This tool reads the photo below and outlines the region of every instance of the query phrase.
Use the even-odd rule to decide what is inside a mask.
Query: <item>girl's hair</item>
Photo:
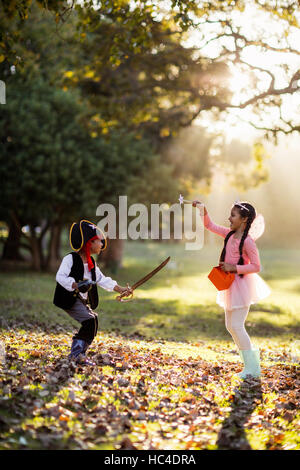
[[[232,207],[238,211],[241,217],[247,217],[246,226],[239,245],[239,250],[240,256],[239,260],[237,264],[242,265],[244,264],[244,260],[242,256],[243,245],[246,238],[250,229],[252,223],[256,216],[256,212],[253,206],[245,201],[240,203],[248,209],[245,209],[239,205],[236,204]],[[224,246],[220,257],[220,261],[224,261],[226,253],[226,247],[228,240],[236,231],[230,231],[227,235],[224,241]],[[242,273],[239,277],[243,277]]]

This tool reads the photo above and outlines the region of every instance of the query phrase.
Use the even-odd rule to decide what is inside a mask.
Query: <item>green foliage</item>
[[[229,144],[225,144],[218,157],[219,163],[223,171],[227,176],[230,184],[239,191],[246,191],[252,188],[255,188],[268,181],[269,175],[269,171],[265,161],[271,157],[266,151],[262,142],[258,141],[254,142],[252,147],[248,144],[243,143],[237,140],[233,140]]]
[[[118,199],[120,195],[127,195],[129,204],[136,202],[147,204],[162,200],[166,201],[174,199],[177,195],[178,183],[174,178],[173,171],[173,166],[164,164],[160,156],[154,154],[150,143],[144,139],[137,138],[134,133],[118,131],[112,131],[107,140],[102,138],[95,138],[95,142],[101,143],[101,162],[103,166],[101,173],[101,194],[99,203],[104,201],[118,206]]]
[[[204,17],[207,18],[212,14],[225,13],[231,13],[235,10],[244,11],[247,4],[250,4],[249,0],[212,0],[208,1],[188,0],[172,0],[171,6],[176,12],[176,18],[182,26],[186,28],[194,24],[196,18]],[[255,0],[253,1],[260,10],[265,11],[278,18],[286,21],[291,26],[299,27],[298,16],[298,7],[297,2],[290,0],[275,0],[271,2],[268,0]]]
[[[181,129],[171,140],[166,142],[162,149],[164,160],[168,165],[172,165],[174,169],[173,173],[176,179],[178,179],[180,184],[180,192],[184,194],[186,198],[190,198],[189,194],[195,194],[199,189],[201,194],[205,192],[209,192],[214,164],[211,157],[211,150],[216,147],[217,136],[214,134],[209,134],[206,129],[198,126],[189,126],[191,127]],[[201,185],[201,190],[197,187]],[[178,199],[178,193],[176,199]]]
[[[21,224],[39,225],[42,220],[67,222],[76,217],[93,217],[96,207],[103,201],[116,203],[119,194],[128,194],[129,202],[138,196],[139,202],[177,201],[178,188],[186,193],[199,181],[210,182],[214,160],[208,158],[214,140],[203,133],[201,137],[201,145],[191,133],[181,154],[167,148],[182,127],[187,128],[202,111],[224,109],[230,104],[231,94],[227,89],[228,65],[227,52],[214,59],[202,55],[201,48],[187,46],[190,13],[195,13],[197,19],[209,23],[214,13],[229,14],[235,9],[243,10],[243,2],[173,2],[173,11],[162,11],[160,2],[98,1],[96,10],[90,1],[67,6],[64,2],[2,2],[1,7],[7,8],[7,17],[1,16],[0,71],[7,85],[7,105],[0,119],[1,138],[4,146],[2,157],[5,184],[1,190],[4,203],[1,215],[6,221],[14,211]],[[264,156],[256,154],[253,164],[239,167],[234,183],[243,188],[253,187],[266,180],[267,174],[263,165]],[[216,20],[222,34],[234,36],[233,25],[227,21]],[[72,188],[67,187],[71,178]]]
[[[0,5],[1,9],[3,9],[4,14],[11,18],[18,16],[22,19],[27,19],[32,4],[32,0],[1,0]],[[35,2],[40,8],[51,11],[58,12],[68,9],[68,2],[64,0],[35,0]]]
[[[188,87],[189,76],[188,63],[195,67],[191,58],[184,59],[185,49],[176,44],[176,37],[172,38],[172,32],[167,22],[160,24],[151,18],[151,7],[147,6],[143,12],[135,8],[133,17],[123,1],[123,6],[112,8],[108,2],[99,22],[99,14],[78,7],[68,23],[56,33],[51,17],[45,13],[41,18],[40,12],[33,8],[29,19],[23,23],[20,32],[22,40],[18,52],[24,59],[22,68],[17,67],[17,75],[29,78],[32,82],[42,76],[45,81],[59,85],[66,91],[68,84],[83,94],[88,104],[85,114],[81,112],[82,120],[93,138],[93,146],[101,145],[100,153],[103,166],[101,175],[102,183],[99,200],[116,201],[119,194],[142,194],[140,202],[171,201],[177,200],[177,186],[181,184],[180,169],[187,168],[183,176],[187,179],[191,176],[203,178],[207,176],[207,170],[199,173],[204,155],[199,155],[192,160],[190,155],[187,163],[184,155],[175,161],[154,154],[149,149],[157,144],[157,138],[169,140],[173,130],[181,126],[176,117],[188,110],[189,100],[188,91],[182,101],[177,92],[176,72],[171,63],[180,68]],[[150,43],[143,46],[143,51],[139,54],[131,50],[132,42],[139,40],[134,37],[134,31],[139,35],[140,29],[134,26],[137,21],[146,22],[152,33],[148,35]],[[126,64],[116,68],[110,61],[113,53],[110,49],[119,37],[117,50],[123,47],[125,52],[131,51],[130,63],[123,57]],[[78,32],[77,40],[69,41],[74,34],[77,15],[86,29],[86,37],[82,38],[82,29]],[[123,17],[126,13],[129,24],[117,23],[115,14]],[[85,20],[94,21],[95,31],[91,25],[85,26]],[[160,69],[165,76],[165,85],[159,77]],[[210,140],[202,136],[202,140],[209,146]],[[94,86],[105,87],[103,94]],[[14,83],[15,77],[11,75],[8,80],[8,89],[10,80]],[[140,93],[139,86],[145,86],[145,93]],[[125,90],[132,78],[133,82],[129,90]],[[129,35],[127,44],[122,33]],[[26,138],[30,140],[33,134],[29,131]],[[171,101],[166,108],[161,102]],[[166,47],[159,45],[161,40],[165,41]],[[97,46],[99,40],[103,46],[100,50]],[[148,135],[148,142],[144,141],[143,135]],[[151,51],[154,45],[158,47],[156,51]],[[159,91],[156,86],[157,82],[161,85]],[[199,70],[204,66],[199,63]],[[118,11],[124,7],[126,11]],[[118,35],[114,34],[117,27]],[[63,87],[62,76],[65,82]]]
[[[97,187],[97,181],[94,177],[86,184],[86,175],[99,175],[102,167],[94,142],[78,120],[84,109],[75,93],[71,94],[54,88],[41,80],[23,83],[16,80],[15,83],[10,82],[7,93],[9,98],[4,112],[0,118],[0,132],[2,145],[1,166],[5,184],[1,185],[1,196],[6,212],[13,212],[26,223],[36,225],[42,220],[64,220],[73,216],[80,210],[86,209],[93,198]]]
[[[97,10],[78,7],[81,48],[83,52],[72,70],[65,72],[65,85],[78,87],[96,109],[100,109],[99,124],[99,132],[106,132],[107,127],[128,127],[136,132],[147,135],[156,143],[169,137],[176,131],[192,122],[196,108],[211,108],[216,100],[230,98],[224,82],[224,78],[228,72],[225,63],[214,63],[210,60],[202,58],[193,47],[183,46],[184,34],[176,25],[172,18],[164,14],[158,22],[153,11],[154,7],[142,1],[142,10],[139,5],[132,4],[130,8],[128,2],[112,6],[110,1]],[[206,77],[215,75],[216,80],[211,81]],[[222,76],[223,80],[217,80]]]
[[[177,192],[177,185],[172,173],[172,167],[163,164],[159,156],[154,154],[149,143],[128,132],[111,133],[109,139],[91,136],[89,128],[84,125],[89,108],[80,98],[77,93],[54,88],[41,79],[22,81],[20,77],[10,80],[8,90],[8,102],[4,113],[0,118],[0,137],[2,144],[2,152],[0,158],[3,180],[0,191],[2,203],[0,217],[8,222],[14,221],[20,229],[24,225],[29,225],[31,229],[29,241],[33,243],[36,236],[35,227],[43,227],[39,241],[41,242],[47,231],[54,224],[61,226],[80,218],[94,218],[99,204],[103,201],[118,205],[118,195],[128,195],[129,201],[138,194],[141,203],[152,203],[154,198],[174,199]],[[37,269],[44,262],[36,263]],[[40,257],[43,250],[40,245]]]
[[[61,21],[65,21],[66,16],[72,8],[66,0],[0,0],[0,64],[5,61],[4,66],[7,70],[12,65],[23,65],[30,57],[30,47],[27,55],[26,48],[29,44],[27,41],[24,45],[22,34],[22,30],[28,21],[28,19],[32,20],[36,17],[35,12],[37,11],[45,17],[50,18],[53,26]],[[45,35],[44,40],[46,41],[50,38]],[[19,53],[21,49],[23,53]]]
[[[12,73],[11,66],[14,66],[16,73],[21,74],[28,79],[33,79],[37,76],[40,76],[59,87],[62,67],[68,68],[75,52],[70,39],[74,36],[75,27],[74,22],[75,18],[74,15],[70,16],[67,22],[63,24],[57,24],[53,18],[53,13],[46,10],[42,11],[34,2],[30,9],[30,14],[27,20],[20,20],[17,16],[10,19],[4,16],[0,18],[0,57],[2,57],[2,62],[0,59],[0,73],[3,79],[10,80]]]
[[[75,93],[57,90],[40,80],[32,83],[10,83],[6,113],[0,117],[0,130],[3,149],[0,159],[5,183],[1,188],[1,197],[7,212],[12,210],[28,223],[33,223],[45,219],[67,221],[81,214],[94,212],[98,204],[102,201],[117,203],[117,195],[135,193],[135,184],[141,179],[151,192],[152,183],[167,196],[166,188],[171,181],[170,171],[162,170],[167,180],[154,181],[152,177],[155,166],[160,167],[159,157],[152,154],[148,143],[129,134],[111,134],[110,139],[92,138],[81,122],[86,108]],[[17,167],[22,171],[14,171]]]

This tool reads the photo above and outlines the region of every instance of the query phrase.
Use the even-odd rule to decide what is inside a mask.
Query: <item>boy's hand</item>
[[[84,293],[88,292],[91,287],[92,282],[89,280],[85,280],[77,283],[75,281],[72,285],[72,288],[75,290],[79,290],[79,292]]]
[[[82,280],[84,281],[80,281],[77,285],[77,290],[78,288],[79,292],[84,293],[88,292],[92,286],[92,281],[90,280]]]
[[[116,297],[116,300],[123,302],[131,300],[133,296],[133,289],[127,283],[127,287],[117,286],[113,289],[120,293],[120,295]]]
[[[121,294],[131,295],[133,292],[133,291],[129,285],[128,283],[127,286],[128,287],[124,287],[117,285],[113,289]]]

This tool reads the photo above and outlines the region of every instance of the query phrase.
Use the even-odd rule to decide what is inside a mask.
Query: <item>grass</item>
[[[129,242],[126,248],[123,267],[115,276],[105,272],[115,278],[119,284],[133,283],[144,275],[169,255],[172,259],[165,269],[137,290],[133,302],[119,303],[115,301],[116,294],[99,289],[100,303],[98,309],[101,331],[132,335],[137,334],[146,339],[162,340],[176,343],[172,347],[182,349],[181,343],[190,343],[201,343],[226,347],[232,341],[224,326],[224,310],[216,304],[216,290],[207,277],[209,270],[215,263],[217,256],[217,249],[206,247],[199,251],[185,251],[181,244],[153,243],[141,243]],[[276,349],[282,343],[290,343],[292,348],[296,348],[300,329],[299,313],[300,309],[300,274],[299,270],[300,252],[296,250],[286,250],[282,252],[264,249],[261,255],[263,270],[260,274],[272,289],[272,294],[262,302],[251,307],[248,319],[248,332],[258,345],[262,345],[266,341]],[[23,321],[24,325],[57,326],[65,328],[77,328],[77,324],[52,304],[55,281],[55,274],[38,274],[27,271],[0,273],[0,295],[2,324],[14,320]]]
[[[240,360],[235,346],[224,326],[224,313],[216,303],[216,290],[207,278],[208,272],[216,262],[218,249],[208,246],[198,252],[185,251],[181,244],[129,242],[126,247],[123,266],[115,276],[107,272],[122,285],[134,283],[168,256],[172,258],[167,267],[136,291],[132,302],[120,303],[115,301],[116,294],[99,289],[99,332],[90,350],[98,365],[93,372],[70,366],[66,359],[69,352],[71,337],[78,328],[78,324],[52,303],[56,274],[43,273],[37,274],[25,269],[0,274],[0,342],[6,346],[6,363],[2,364],[0,388],[2,414],[0,420],[0,449],[40,448],[78,449],[229,449],[300,449],[299,422],[296,370],[300,355],[299,346],[300,275],[299,271],[300,251],[261,249],[262,270],[260,274],[272,289],[272,294],[264,301],[251,307],[246,327],[252,339],[261,349],[263,375],[261,382],[236,384],[234,373],[240,370]]]

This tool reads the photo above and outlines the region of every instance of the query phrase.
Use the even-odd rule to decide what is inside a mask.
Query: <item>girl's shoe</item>
[[[260,362],[259,349],[256,349],[252,350],[240,350],[239,352],[242,359],[244,363],[244,368],[242,372],[237,375],[241,378],[244,379],[248,376],[254,377],[257,378],[261,376]]]

